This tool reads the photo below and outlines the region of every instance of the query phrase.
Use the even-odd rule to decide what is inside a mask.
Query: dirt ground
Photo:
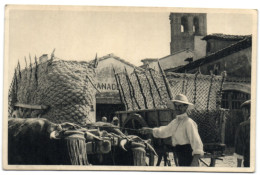
[[[237,163],[236,157],[234,155],[233,157],[234,149],[235,148],[226,148],[225,155],[225,156],[220,158],[223,160],[216,160],[215,168],[216,167],[236,167]],[[171,166],[175,166],[173,158],[173,154],[171,153],[170,152],[169,158],[171,162]],[[209,165],[210,163],[210,159],[208,158],[202,158],[203,161]],[[205,167],[207,166],[204,163],[200,162],[200,166]],[[164,162],[163,159],[160,165],[160,166],[164,166]],[[155,159],[155,164],[157,161],[157,156]]]

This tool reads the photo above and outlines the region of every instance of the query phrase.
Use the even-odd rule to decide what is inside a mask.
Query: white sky
[[[63,10],[59,11],[55,10],[10,10],[9,22],[9,59],[13,61],[9,64],[10,72],[16,66],[19,58],[22,68],[25,64],[24,57],[28,58],[29,52],[33,59],[35,55],[38,57],[45,53],[50,54],[54,48],[56,48],[55,55],[60,58],[64,59],[87,60],[93,59],[97,53],[99,57],[112,53],[136,65],[141,65],[140,60],[146,58],[160,58],[170,54],[170,23],[169,16],[170,12],[167,8],[165,11],[155,12],[146,12],[129,10],[112,12],[110,11],[79,11]],[[240,35],[252,34],[252,14],[226,13],[209,13],[207,16],[207,24],[208,34],[215,33],[220,33]]]

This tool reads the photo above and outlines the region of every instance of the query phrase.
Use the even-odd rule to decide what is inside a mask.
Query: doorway
[[[107,117],[107,121],[110,122],[111,122],[114,116],[115,116],[115,112],[118,111],[123,111],[125,110],[125,106],[122,104],[96,104],[96,121],[101,121],[101,119],[103,116]]]
[[[226,145],[229,146],[234,146],[234,145],[236,130],[240,123],[244,121],[244,117],[242,111],[240,107],[243,102],[250,99],[250,94],[244,92],[233,90],[227,90],[223,92],[222,96],[222,100],[221,107],[227,109],[229,109],[229,114],[226,119],[225,142]]]

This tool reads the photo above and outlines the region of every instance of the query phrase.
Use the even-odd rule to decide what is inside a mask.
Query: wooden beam
[[[136,106],[137,104],[138,109],[142,109],[141,108],[135,96],[135,91],[129,76],[128,75],[126,68],[125,69],[125,74],[127,82],[128,82],[129,90],[132,102],[133,102],[133,98],[135,101]],[[133,104],[133,108],[134,110],[134,106]]]
[[[135,69],[134,68],[134,73],[136,77],[140,90],[140,91],[142,95],[143,96],[145,109],[148,109],[147,102],[145,95],[143,91],[143,89],[141,83],[141,82],[137,73]]]
[[[121,102],[124,103],[123,100],[121,93],[121,92],[118,81],[117,77],[116,72],[113,66],[112,67],[114,74],[114,75],[116,82],[119,93],[120,99]],[[126,107],[126,109],[127,109],[127,108]]]
[[[124,99],[126,108],[127,111],[129,109],[128,102],[127,102],[125,94],[123,88],[121,84],[121,82],[120,78],[118,74],[115,74],[115,78],[116,76],[118,81],[117,83],[120,90],[121,88],[122,95]]]
[[[173,99],[173,95],[172,95],[169,83],[167,80],[166,76],[162,68],[161,67],[160,63],[159,62],[158,60],[158,66],[163,78],[164,84],[165,82],[166,90],[170,99]]]
[[[210,98],[212,86],[214,77],[214,74],[212,74],[211,77],[209,89],[208,93],[207,106],[207,111],[209,111],[209,108]]]
[[[195,75],[194,82],[194,93],[193,104],[195,105],[196,104],[197,92],[197,80],[199,73],[198,71]]]
[[[152,74],[151,69],[148,69],[149,72],[154,85],[157,91],[160,98],[161,101],[162,99],[159,88],[158,87],[154,78]]]
[[[148,83],[149,87],[152,100],[154,108],[156,108],[155,100],[153,95],[152,88],[151,84],[147,75],[146,72],[144,74]]]

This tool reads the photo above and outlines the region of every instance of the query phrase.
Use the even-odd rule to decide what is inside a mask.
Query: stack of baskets
[[[54,58],[40,64],[28,67],[23,70],[16,69],[12,84],[9,93],[9,116],[13,110],[15,103],[19,103],[33,105],[45,105],[49,107],[41,117],[46,118],[51,121],[56,123],[69,122],[80,124],[95,122],[95,118],[89,118],[89,113],[95,104],[95,96],[96,92],[95,85],[95,68],[87,62],[67,61]]]

